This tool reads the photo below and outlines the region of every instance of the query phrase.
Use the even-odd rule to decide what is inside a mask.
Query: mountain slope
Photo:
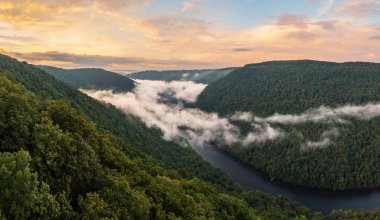
[[[113,90],[116,92],[127,92],[131,91],[134,87],[134,81],[130,79],[119,74],[108,71],[101,69],[86,68],[80,69],[63,69],[54,67],[46,66],[37,66],[41,69],[47,72],[52,75],[56,78],[76,88],[102,90]]]
[[[207,111],[216,111],[223,115],[231,115],[238,111],[248,112],[252,114],[252,118],[238,123],[244,134],[256,129],[256,125],[263,123],[281,133],[281,137],[264,142],[257,141],[253,144],[243,147],[239,146],[225,147],[230,153],[264,171],[274,178],[298,185],[337,189],[360,188],[370,188],[380,186],[380,135],[380,117],[376,116],[376,105],[366,105],[370,103],[378,103],[380,99],[380,64],[370,63],[338,63],[309,61],[290,61],[270,62],[248,65],[209,85],[198,98],[195,106]],[[357,110],[363,108],[363,113]]]
[[[206,218],[227,219],[231,218],[248,219],[259,219],[256,211],[248,206],[246,202],[239,198],[225,194],[197,179],[187,180],[179,178],[175,173],[161,168],[156,162],[137,158],[132,159],[124,154],[122,150],[125,144],[112,135],[98,130],[95,125],[78,114],[64,103],[45,99],[41,100],[18,85],[1,76],[0,81],[0,100],[2,105],[0,111],[1,124],[0,131],[0,186],[0,216],[12,219],[103,219],[127,219]]]
[[[346,63],[342,64],[327,62],[310,61],[306,60],[302,61],[289,61],[269,62],[247,65],[243,68],[237,69],[232,73],[210,85],[199,96],[197,102],[197,106],[208,111],[215,111],[225,114],[230,114],[236,111],[250,111],[261,116],[267,116],[276,113],[300,113],[308,109],[318,107],[322,105],[331,106],[336,106],[340,104],[360,104],[380,100],[380,90],[379,86],[380,78],[380,64],[368,63]]]
[[[15,92],[12,86],[5,87],[8,83],[6,79],[2,81],[0,93],[10,93],[10,99],[0,99],[2,109],[15,115],[15,119],[8,116],[1,117],[0,127],[2,138],[2,151],[14,152],[21,148],[32,150],[37,143],[41,152],[36,154],[44,160],[34,160],[37,164],[32,166],[32,172],[37,171],[38,178],[51,184],[51,188],[54,193],[59,192],[70,183],[78,183],[73,194],[67,194],[70,190],[60,194],[55,194],[51,197],[46,186],[33,189],[46,193],[40,202],[47,199],[58,206],[51,206],[50,202],[43,203],[57,211],[57,207],[64,212],[62,218],[68,218],[72,213],[70,206],[84,218],[91,219],[99,217],[93,215],[97,213],[103,217],[115,218],[132,214],[125,210],[135,206],[132,218],[145,218],[149,212],[149,218],[167,215],[189,218],[205,214],[192,205],[191,196],[192,192],[197,193],[197,198],[206,201],[210,198],[210,204],[202,205],[204,211],[213,210],[210,205],[214,203],[217,208],[221,203],[224,208],[208,216],[219,218],[244,218],[258,215],[266,219],[288,219],[303,215],[309,218],[316,216],[320,219],[320,214],[293,203],[282,197],[270,197],[264,193],[247,191],[234,184],[226,174],[213,168],[205,162],[191,149],[182,147],[162,140],[161,133],[156,130],[147,128],[139,121],[132,117],[128,117],[111,106],[104,105],[75,90],[34,66],[16,60],[6,56],[0,55],[0,74],[22,84],[30,91],[38,96],[26,95],[29,104],[12,105],[15,96],[19,96],[24,100],[24,92]],[[30,130],[39,120],[41,123],[38,141],[30,143]],[[30,160],[22,151],[19,155],[1,154],[7,161],[16,160],[19,156],[24,161]],[[67,165],[71,170],[76,167],[73,163],[82,163],[83,174],[78,167],[75,172],[79,176],[71,175],[71,171],[58,167]],[[64,141],[70,140],[82,147],[71,149],[78,153],[70,153],[70,146],[76,146]],[[56,172],[51,172],[54,167],[39,164],[38,161],[44,161],[48,164],[56,164]],[[54,176],[60,172],[66,172],[68,180],[61,179],[62,175]],[[185,180],[197,177],[207,182],[191,183],[198,180]],[[210,196],[203,197],[202,192],[209,195],[216,195],[216,204]],[[29,211],[44,210],[37,205],[36,209],[29,207]],[[56,212],[49,214],[47,210],[43,215],[61,215]],[[76,194],[78,203],[70,204]],[[67,103],[51,101],[50,98],[62,100]],[[171,192],[176,196],[177,200],[173,202],[172,197]],[[0,217],[9,215],[2,210]],[[4,169],[13,170],[6,163]],[[29,172],[28,162],[23,165]],[[8,202],[10,197],[0,197]],[[153,198],[164,199],[163,203],[157,200]],[[110,211],[117,211],[115,217]],[[67,162],[58,159],[68,158]],[[7,132],[12,128],[16,132]],[[31,158],[37,158],[30,152]],[[16,111],[12,110],[9,106],[13,106]],[[187,206],[192,210],[184,210]],[[7,184],[10,178],[4,180]],[[128,199],[122,196],[128,194]],[[191,202],[185,205],[181,202]],[[186,217],[188,213],[194,216]],[[118,205],[125,204],[124,208]],[[54,200],[58,201],[59,205]]]
[[[222,69],[217,69],[195,70],[184,70],[162,71],[146,71],[134,73],[125,75],[133,79],[150,80],[173,81],[179,81],[183,80],[190,81],[195,81],[193,82],[208,84],[217,80],[232,72],[236,68],[226,68]]]
[[[49,74],[29,64],[19,62],[7,56],[0,55],[0,75],[4,74],[24,85],[27,89],[35,94],[54,99],[63,100],[68,103],[82,114],[94,122],[101,129],[107,130],[118,136],[122,137],[131,145],[139,148],[139,150],[159,160],[164,162],[164,166],[171,169],[175,169],[185,177],[192,177],[196,176],[210,180],[219,182],[223,185],[231,185],[232,182],[225,180],[226,175],[221,172],[209,172],[212,168],[206,163],[191,149],[182,147],[171,142],[164,141],[161,137],[161,133],[155,129],[149,129],[139,120],[131,116],[127,116],[112,106],[103,104],[72,88],[68,85],[57,80]],[[196,169],[193,164],[197,164]]]

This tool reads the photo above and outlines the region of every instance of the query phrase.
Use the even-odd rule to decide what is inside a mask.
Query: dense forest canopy
[[[39,66],[37,67],[47,72],[52,75],[56,78],[76,88],[88,89],[103,90],[113,90],[117,92],[127,92],[131,91],[134,87],[134,81],[128,78],[113,72],[108,71],[101,69],[90,68],[74,69],[63,69],[54,67],[46,66]]]
[[[268,116],[275,113],[288,114],[301,113],[311,108],[316,108],[322,105],[333,107],[346,104],[361,104],[371,102],[380,101],[380,64],[372,63],[336,63],[304,60],[302,61],[275,61],[256,64],[249,64],[242,68],[237,69],[225,77],[213,83],[204,90],[197,99],[197,107],[209,111],[214,111],[224,114],[232,114],[238,111],[249,111],[261,116]]]
[[[209,218],[226,219],[230,218],[249,219],[258,218],[257,211],[249,206],[243,199],[225,194],[197,179],[178,179],[178,175],[173,171],[165,170],[153,161],[137,157],[133,158],[128,157],[122,150],[128,148],[125,143],[109,133],[99,131],[94,124],[85,119],[63,102],[40,99],[29,93],[23,87],[14,84],[2,76],[0,82],[1,87],[0,98],[2,103],[0,113],[1,120],[0,137],[0,181],[1,187],[0,206],[1,214],[10,219],[40,218],[45,217],[66,219],[71,218],[96,219],[102,218],[115,219],[160,219],[181,217],[186,219],[195,218]]]
[[[380,99],[380,64],[370,63],[338,63],[311,61],[278,61],[247,65],[234,71],[225,77],[209,85],[200,95],[195,106],[207,111],[215,111],[226,116],[232,115],[238,112],[248,112],[252,117],[249,121],[235,122],[241,129],[243,133],[257,129],[254,124],[260,121],[283,133],[283,137],[263,143],[255,143],[248,146],[227,146],[223,148],[243,160],[266,172],[274,178],[280,179],[298,185],[336,189],[359,188],[370,188],[380,186],[380,129],[380,117],[370,117],[371,114],[378,112],[378,103]],[[330,120],[321,120],[317,118],[325,114],[329,115]],[[353,114],[359,109],[365,109],[360,117]],[[349,112],[343,116],[334,116],[343,111]]]
[[[247,191],[235,184],[223,173],[212,168],[204,162],[191,150],[162,140],[158,131],[147,128],[134,118],[125,116],[114,108],[100,103],[71,88],[31,65],[4,56],[0,56],[0,63],[0,219],[184,219],[345,219],[376,218],[380,212],[352,211],[335,211],[325,216],[293,203],[282,197],[270,197],[264,193]]]
[[[146,71],[134,73],[125,75],[133,79],[150,80],[155,80],[168,81],[166,82],[173,81],[193,81],[199,83],[209,84],[225,76],[234,70],[236,68],[226,68],[222,69],[216,69],[194,70],[183,70],[161,71]]]
[[[69,219],[197,219],[255,219],[259,218],[280,219],[303,217],[321,219],[321,215],[291,202],[281,197],[270,197],[264,193],[245,191],[229,179],[226,174],[214,169],[206,163],[192,150],[162,140],[158,131],[146,128],[142,123],[131,117],[127,117],[113,107],[104,105],[71,88],[31,65],[4,56],[0,56],[0,63],[0,137],[0,183],[2,191],[0,195],[0,217],[12,219],[48,218]]]

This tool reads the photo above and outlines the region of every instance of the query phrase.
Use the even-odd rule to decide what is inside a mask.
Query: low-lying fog
[[[175,81],[171,82],[142,80],[137,80],[137,85],[133,92],[123,93],[114,93],[110,90],[97,91],[91,90],[80,90],[93,98],[113,105],[127,114],[131,114],[139,118],[149,127],[155,127],[161,130],[166,140],[187,140],[190,144],[200,146],[212,141],[224,144],[240,144],[246,146],[255,143],[260,143],[285,137],[287,134],[277,126],[282,124],[290,126],[309,122],[318,123],[341,124],[349,123],[348,118],[355,118],[361,120],[368,120],[372,118],[380,116],[380,103],[370,103],[365,105],[359,106],[346,105],[338,108],[333,108],[322,106],[316,109],[311,109],[299,115],[284,115],[278,114],[265,118],[258,117],[248,112],[239,112],[227,118],[220,117],[215,113],[209,113],[196,109],[182,107],[184,102],[188,103],[195,102],[197,97],[207,85],[186,81]],[[333,128],[322,133],[319,141],[307,141],[301,146],[305,149],[312,148],[326,147],[332,143],[331,137],[335,136],[339,136],[339,129]],[[232,124],[231,121],[243,121],[251,123],[253,130],[244,135],[242,135],[238,127]]]

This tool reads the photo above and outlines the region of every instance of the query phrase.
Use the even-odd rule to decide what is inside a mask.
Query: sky
[[[380,62],[380,0],[0,0],[0,52],[31,63],[56,66],[65,68],[96,67],[112,70],[183,69],[217,68],[221,67],[242,66],[246,64],[272,60],[284,60],[307,59],[342,62],[357,61]]]

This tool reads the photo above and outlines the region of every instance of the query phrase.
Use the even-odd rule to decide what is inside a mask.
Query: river
[[[114,106],[139,118],[145,123],[158,128],[168,137],[179,137],[184,138],[192,143],[208,143],[210,136],[214,133],[232,134],[228,128],[230,128],[224,119],[209,113],[191,109],[182,108],[182,101],[177,105],[172,105],[180,100],[194,101],[201,91],[205,88],[204,84],[198,84],[191,82],[167,82],[159,81],[141,80],[132,94],[116,94],[109,91],[87,91],[87,94],[102,101],[113,104]],[[362,209],[371,210],[380,207],[380,189],[376,190],[355,190],[341,191],[323,190],[296,186],[275,180],[271,181],[269,177],[264,173],[256,170],[251,166],[212,146],[193,147],[202,157],[212,165],[229,173],[233,180],[248,188],[255,190],[257,189],[272,195],[282,195],[294,201],[296,201],[313,209],[327,213],[334,209]],[[188,131],[197,131],[189,134],[181,131],[184,128],[192,128]]]
[[[326,214],[335,209],[361,209],[372,210],[380,207],[380,189],[364,190],[356,190],[336,191],[319,189],[296,186],[276,180],[272,181],[270,179],[266,174],[245,163],[213,146],[207,146],[205,147],[195,147],[194,149],[205,161],[209,162],[212,166],[223,170],[229,174],[233,180],[241,184],[243,186],[255,190],[257,189],[272,195],[282,195],[301,204]]]

